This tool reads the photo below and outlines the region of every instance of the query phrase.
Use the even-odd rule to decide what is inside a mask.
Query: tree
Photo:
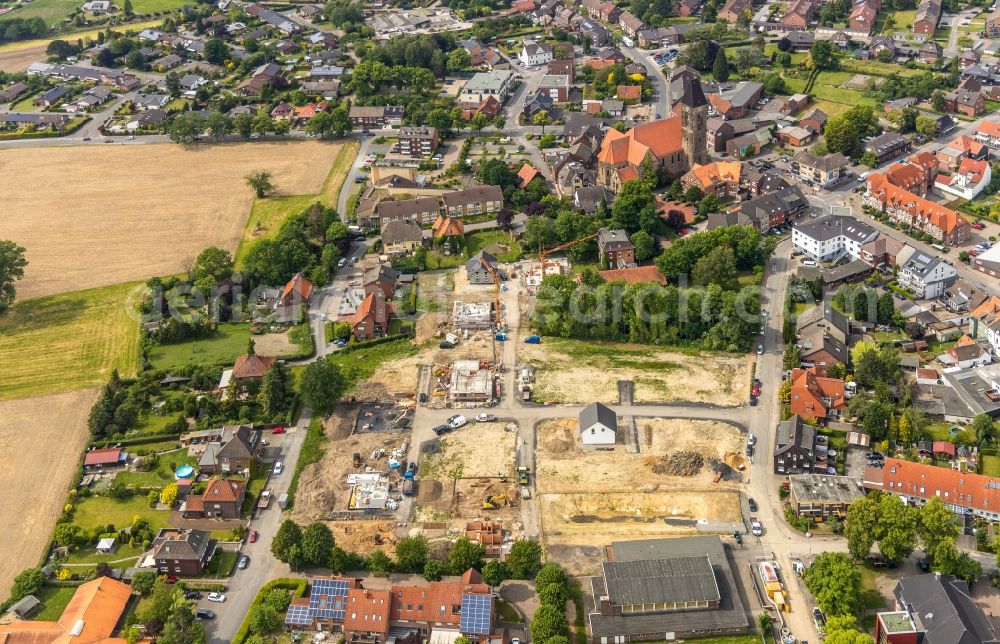
[[[972,425],[976,438],[977,443],[981,445],[992,441],[995,430],[995,426],[992,418],[986,414],[979,414],[973,420]]]
[[[331,529],[325,523],[313,522],[302,532],[301,549],[304,562],[308,565],[319,567],[328,565],[335,543]]]
[[[148,595],[152,590],[157,576],[155,571],[151,570],[140,570],[133,575],[131,582],[132,590],[143,596]]]
[[[564,586],[557,584],[549,584],[542,589],[538,594],[541,605],[549,605],[561,609],[564,607],[568,598],[568,589]]]
[[[864,288],[859,288],[855,291],[852,303],[852,309],[855,319],[862,321],[870,321],[868,291]]]
[[[506,564],[497,560],[489,560],[484,565],[482,571],[482,575],[485,583],[491,586],[499,586],[502,582],[508,578],[508,572]]]
[[[648,185],[644,181],[632,180],[624,183],[612,205],[612,222],[614,226],[624,229],[629,234],[633,233],[642,228],[642,221],[651,214],[655,218],[655,210],[653,204],[653,196]]]
[[[157,644],[205,644],[206,640],[204,628],[200,620],[195,619],[193,603],[185,599],[177,592],[174,596],[174,601],[170,608],[169,614],[162,631],[156,638]],[[280,620],[275,613],[275,617],[280,625]]]
[[[852,155],[859,146],[861,137],[853,123],[845,119],[841,116],[832,118],[828,121],[824,129],[824,134],[826,138],[827,148],[831,153],[840,152],[846,155]]]
[[[456,575],[460,575],[472,568],[479,570],[482,566],[483,560],[486,554],[485,547],[464,537],[460,537],[452,546],[448,555],[448,563],[452,574]]]
[[[14,601],[18,601],[28,595],[37,595],[41,590],[45,582],[45,576],[39,568],[28,568],[19,573],[14,579],[13,585],[11,589],[10,600]]]
[[[532,579],[541,568],[541,548],[538,542],[528,539],[522,539],[517,541],[512,545],[507,562],[510,578],[517,579]]]
[[[254,117],[250,114],[242,113],[237,115],[233,119],[232,124],[235,131],[239,133],[242,138],[249,138],[253,132]]]
[[[784,36],[778,41],[777,48],[782,52],[788,52],[791,47],[791,42],[789,38]]]
[[[824,613],[829,616],[846,615],[854,614],[860,606],[861,586],[861,573],[844,553],[826,552],[819,555],[805,573],[806,584]]]
[[[429,552],[429,547],[427,539],[422,535],[403,538],[396,542],[395,553],[397,561],[396,569],[400,572],[411,573],[420,573],[423,571],[427,561]]]
[[[379,576],[384,576],[391,572],[393,568],[393,562],[381,549],[377,549],[367,557],[366,562],[367,567],[372,574]]]
[[[764,632],[770,632],[771,628],[773,624],[774,620],[770,613],[766,611],[762,611],[759,615],[757,621],[758,627]]]
[[[705,217],[710,214],[718,211],[720,206],[718,197],[713,193],[712,193],[705,196],[698,205],[698,215]]]
[[[470,56],[463,46],[457,47],[449,53],[447,61],[447,70],[451,73],[458,73],[468,68],[471,63]]]
[[[276,361],[267,370],[264,375],[259,393],[263,413],[268,417],[274,419],[284,413],[287,409],[291,385],[286,369],[281,362]]]
[[[523,239],[525,247],[536,248],[540,251],[544,248],[553,244],[558,240],[558,235],[555,222],[551,218],[541,215],[527,217]]]
[[[178,492],[178,486],[175,482],[171,484],[167,485],[159,492],[159,502],[168,507],[172,507],[177,498]]]
[[[213,111],[205,118],[205,126],[208,133],[218,141],[232,131],[232,124],[229,118],[219,112]]]
[[[724,246],[719,246],[697,260],[692,271],[692,279],[697,284],[705,286],[712,284],[718,284],[724,290],[737,290],[739,285],[737,268],[734,254],[731,248]]]
[[[851,362],[854,366],[855,380],[864,388],[874,388],[877,382],[888,383],[894,383],[898,377],[899,370],[898,361],[898,352],[893,347],[889,346],[879,348],[874,343],[861,341],[855,344],[851,351]]]
[[[899,561],[909,556],[916,544],[918,515],[916,509],[906,505],[897,495],[870,495],[852,502],[849,507],[844,533],[848,540],[848,549],[852,557],[857,560],[867,558],[873,544],[877,542],[881,553],[890,561]]]
[[[813,63],[817,69],[824,70],[835,69],[838,64],[836,54],[830,40],[815,40],[812,46],[810,54]]]
[[[545,129],[546,126],[551,124],[552,120],[547,111],[541,110],[532,117],[533,124],[537,126],[541,126],[542,130],[542,134],[544,135]]]
[[[206,61],[216,65],[223,65],[229,56],[229,47],[224,41],[218,38],[210,38],[205,43],[205,47],[204,56]]]
[[[652,236],[640,229],[631,235],[636,260],[641,262],[651,258],[656,254],[656,243]]]
[[[271,543],[271,550],[273,555],[279,560],[286,563],[289,563],[289,552],[292,547],[298,548],[301,544],[303,535],[300,527],[293,520],[287,519],[282,522]]]
[[[891,324],[895,311],[892,292],[886,291],[878,296],[877,307],[877,323],[886,325]]]
[[[269,635],[276,632],[281,626],[280,616],[274,607],[261,603],[254,607],[251,611],[249,617],[249,626],[252,633],[259,635]]]
[[[552,637],[564,635],[566,630],[566,625],[564,611],[560,606],[559,608],[549,605],[541,605],[536,611],[531,621],[529,629],[532,641],[537,642],[542,642],[547,640]]]
[[[126,18],[130,18],[134,16],[134,11],[133,4],[131,0],[125,0],[123,4],[123,16]]]
[[[947,108],[947,102],[945,96],[942,92],[938,90],[933,93],[931,99],[933,109],[937,112],[945,112]]]
[[[871,636],[858,631],[855,617],[847,615],[828,617],[825,627],[826,633],[825,644],[873,644],[873,640]]]
[[[196,258],[191,271],[190,280],[196,280],[209,275],[220,281],[225,280],[232,276],[235,266],[229,251],[211,245],[202,251]]]
[[[429,559],[424,566],[423,575],[427,581],[438,581],[443,578],[444,575],[448,574],[448,564],[436,559]]]
[[[496,219],[499,230],[510,231],[512,228],[515,215],[514,211],[507,208],[502,208],[497,212]]]
[[[481,136],[481,130],[489,124],[489,118],[485,114],[481,113],[476,113],[472,118],[469,125],[477,131],[477,136]]]
[[[203,120],[199,115],[191,113],[183,113],[175,117],[168,130],[168,136],[172,142],[184,144],[192,143],[197,136],[203,131]]]
[[[724,47],[720,47],[717,54],[716,54],[712,69],[714,78],[717,82],[726,82],[729,77],[729,65]]]
[[[539,591],[547,585],[550,584],[568,585],[568,578],[564,570],[557,564],[551,563],[545,565],[537,574],[535,578],[535,583],[536,591]]]
[[[947,541],[954,542],[960,531],[956,523],[954,514],[939,497],[933,496],[919,511],[919,532],[923,542],[925,551],[929,553],[934,553],[940,544]]]
[[[863,154],[860,159],[860,163],[867,166],[871,168],[875,168],[878,164],[878,159],[874,152],[868,151]]]
[[[788,343],[784,351],[782,366],[783,370],[788,370],[801,367],[801,348],[793,343]]]
[[[77,53],[77,49],[71,45],[65,40],[57,39],[50,42],[46,49],[46,53],[47,57],[62,60]]]
[[[80,531],[80,527],[70,522],[60,522],[56,524],[53,535],[53,540],[61,546],[69,546],[73,545]]]
[[[270,192],[274,190],[274,186],[271,181],[272,175],[270,171],[264,170],[255,170],[246,175],[245,179],[247,183],[254,191],[257,198],[263,198]]]
[[[690,204],[695,204],[699,202],[703,199],[704,195],[703,191],[696,186],[691,186],[684,192],[684,201]]]
[[[933,138],[936,136],[938,127],[937,122],[934,118],[929,116],[920,115],[916,117],[914,126],[917,133],[929,138]]]
[[[316,412],[324,415],[330,413],[346,389],[347,382],[339,367],[336,363],[329,361],[324,357],[307,365],[301,375],[299,384],[300,392],[305,403]]]

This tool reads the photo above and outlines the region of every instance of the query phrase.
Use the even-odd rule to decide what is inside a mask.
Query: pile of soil
[[[422,479],[419,484],[417,498],[422,503],[428,503],[436,501],[440,498],[443,492],[443,486],[441,482],[433,479]]]
[[[422,442],[420,448],[420,452],[424,454],[436,454],[440,452],[441,448],[441,443],[439,438],[435,438]]]
[[[705,464],[705,459],[700,453],[689,451],[677,451],[669,454],[656,461],[652,466],[652,470],[657,474],[671,476],[694,476],[699,473],[702,468]]]
[[[415,338],[418,343],[424,342],[432,338],[438,337],[438,333],[444,330],[448,320],[448,316],[444,313],[432,312],[426,312],[418,318],[415,329]]]
[[[721,474],[722,479],[728,481],[738,481],[742,480],[742,476],[726,463],[715,459],[708,459],[708,466],[715,472]]]

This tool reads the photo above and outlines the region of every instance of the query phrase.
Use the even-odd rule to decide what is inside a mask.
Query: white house
[[[94,0],[84,3],[82,6],[83,11],[88,13],[99,14],[108,12],[111,7],[111,3],[106,0]]]
[[[952,265],[938,258],[930,256],[922,252],[917,251],[901,265],[897,278],[900,285],[909,289],[921,299],[933,299],[943,295],[945,290],[957,280],[957,271]]]
[[[949,175],[938,175],[935,181],[934,189],[945,196],[951,195],[968,200],[973,200],[991,183],[991,167],[987,160],[977,160],[966,157],[961,160],[958,170]]]
[[[532,67],[546,64],[553,59],[553,51],[552,47],[544,43],[537,43],[533,40],[525,39],[523,43],[522,49],[518,57],[523,64],[528,67]]]
[[[612,445],[616,444],[617,428],[617,416],[613,410],[599,403],[592,403],[581,411],[579,415],[579,429],[582,445]]]
[[[798,250],[815,259],[822,261],[835,261],[846,255],[853,261],[859,259],[862,246],[874,240],[880,234],[874,228],[849,216],[831,215],[797,224],[793,231],[793,246]]]

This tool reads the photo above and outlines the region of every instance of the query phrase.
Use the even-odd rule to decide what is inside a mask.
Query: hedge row
[[[174,432],[173,433],[153,434],[138,436],[130,438],[119,439],[111,438],[92,441],[88,444],[91,447],[106,448],[114,445],[131,446],[162,442],[170,440],[178,440],[182,434]]]
[[[412,335],[400,333],[385,336],[377,339],[354,343],[351,343],[337,351],[337,353],[349,353],[377,345],[391,342],[403,339],[409,339]]]
[[[265,595],[271,590],[277,588],[293,591],[292,598],[304,597],[307,583],[306,579],[279,578],[264,585],[260,590],[250,606],[244,619],[233,640],[233,644],[244,644],[250,635],[250,618],[253,613],[255,608],[261,604]]]

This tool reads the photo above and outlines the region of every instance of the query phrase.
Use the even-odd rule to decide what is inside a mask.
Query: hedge
[[[294,591],[292,593],[293,598],[300,597],[304,597],[307,584],[307,579],[279,578],[264,585],[260,590],[250,606],[244,619],[233,640],[233,644],[244,644],[250,635],[250,618],[255,608],[261,604],[265,595],[271,590],[277,588]]]
[[[163,442],[170,440],[179,440],[182,433],[172,432],[170,433],[152,434],[120,439],[110,438],[91,441],[88,446],[93,447],[103,448],[115,445],[129,446]]]
[[[335,352],[338,353],[349,353],[370,347],[403,339],[410,339],[412,334],[399,333],[385,336],[377,339],[351,343]]]

